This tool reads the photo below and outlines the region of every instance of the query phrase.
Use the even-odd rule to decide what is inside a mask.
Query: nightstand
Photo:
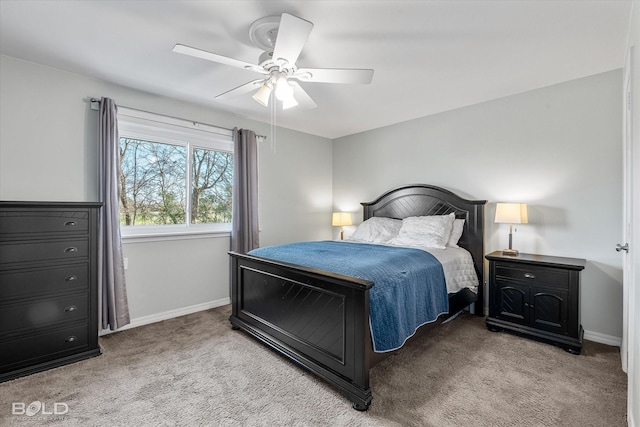
[[[559,346],[574,354],[580,354],[583,343],[583,329],[580,323],[579,291],[580,285],[580,272],[585,268],[586,260],[582,259],[548,256],[522,253],[516,256],[503,255],[501,250],[484,256],[489,260],[489,316],[486,320],[487,328],[492,331],[499,331],[503,330]]]

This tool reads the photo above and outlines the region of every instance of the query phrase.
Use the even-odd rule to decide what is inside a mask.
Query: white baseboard
[[[601,343],[607,345],[621,347],[621,337],[612,336],[599,333],[591,331],[585,330],[584,333],[584,339],[587,340],[596,342]]]
[[[117,332],[157,322],[210,309],[230,304],[230,298],[224,298],[222,299],[208,302],[172,310],[132,319],[130,323],[115,331],[107,330],[106,329],[99,332],[99,336],[107,335],[113,332]]]

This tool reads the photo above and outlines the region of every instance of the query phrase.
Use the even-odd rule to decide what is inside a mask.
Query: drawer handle
[[[73,275],[71,275],[64,278],[66,279],[63,279],[67,282],[75,281],[77,280],[77,276]]]
[[[72,305],[67,307],[63,310],[66,312],[73,312],[79,309],[76,307],[78,306]]]
[[[524,273],[524,277],[527,278],[531,279],[535,279],[536,276],[534,274],[530,273]]]
[[[77,338],[76,336],[69,336],[65,338],[65,342],[70,343],[74,342],[78,339]]]
[[[75,247],[68,247],[66,248],[65,248],[64,252],[67,253],[77,252],[79,250]]]
[[[78,224],[74,221],[68,221],[64,223],[64,226],[67,227],[72,227],[77,225]]]

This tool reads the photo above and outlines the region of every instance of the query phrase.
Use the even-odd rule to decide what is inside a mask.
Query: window
[[[233,148],[231,131],[210,126],[118,107],[118,115],[120,142],[120,218],[123,235],[145,232],[158,233],[191,230],[230,230],[233,169]]]

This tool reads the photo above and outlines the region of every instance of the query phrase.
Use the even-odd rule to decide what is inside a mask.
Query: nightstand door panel
[[[519,285],[512,283],[506,283],[496,280],[496,289],[497,315],[502,318],[514,322],[525,324],[529,323],[530,316],[529,303],[529,287]]]
[[[532,288],[532,301],[531,305],[532,311],[532,320],[537,328],[563,334],[567,332],[568,306],[568,293],[561,291],[536,288]]]

